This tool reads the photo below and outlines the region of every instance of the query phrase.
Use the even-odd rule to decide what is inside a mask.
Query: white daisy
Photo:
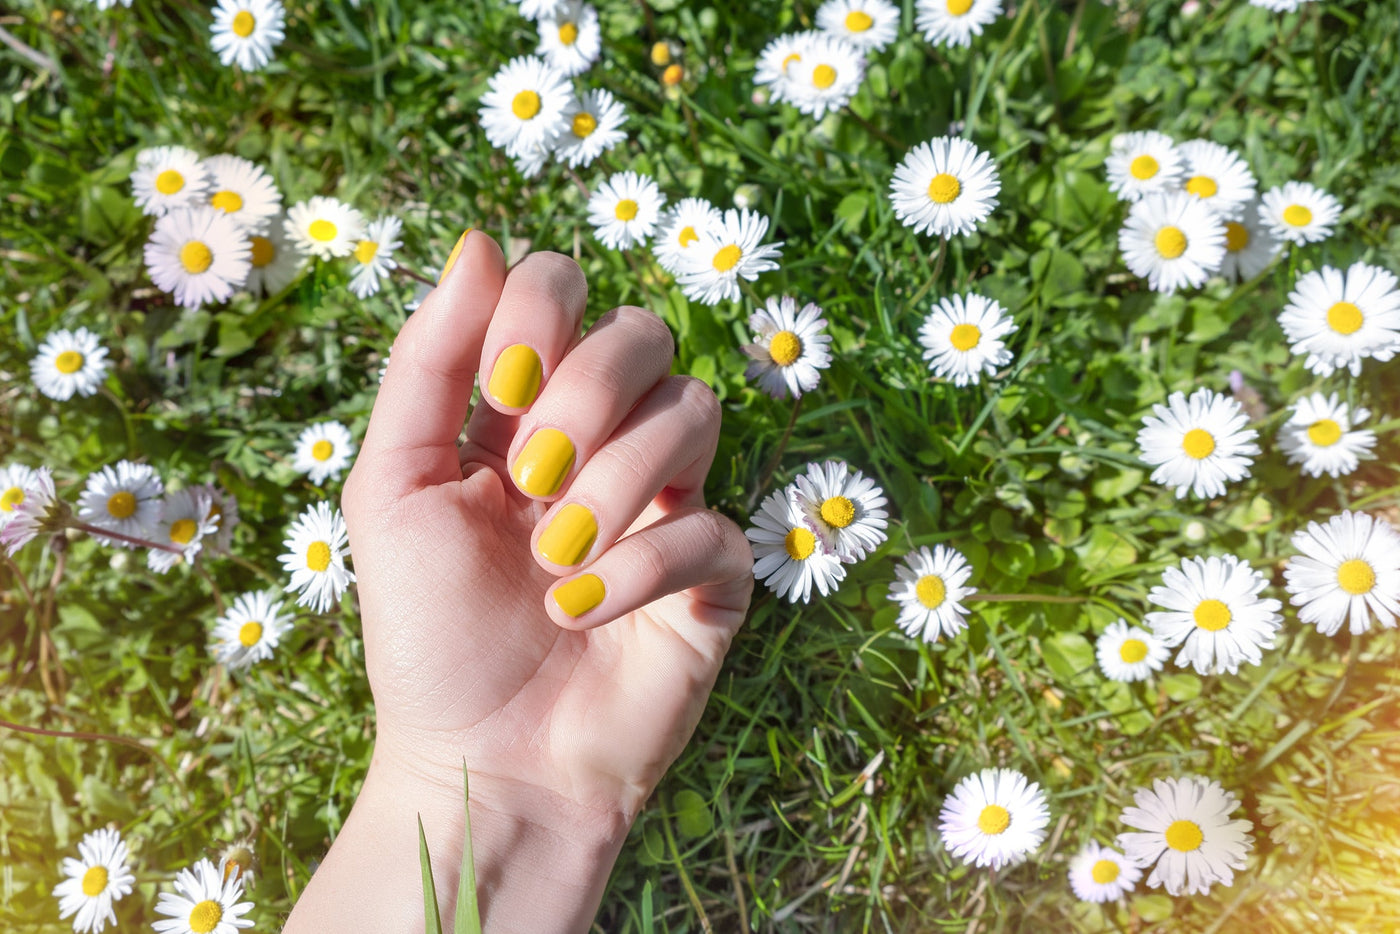
[[[881,487],[858,470],[851,474],[849,465],[843,461],[832,460],[822,463],[808,463],[806,473],[795,478],[796,501],[826,548],[848,563],[864,558],[886,540],[887,517],[886,498]]]
[[[284,570],[292,574],[291,582],[284,590],[298,592],[297,605],[310,607],[317,613],[327,612],[339,602],[349,584],[355,580],[355,574],[345,568],[344,559],[349,555],[347,531],[342,513],[323,501],[308,507],[298,518],[289,531],[284,543],[289,552],[278,557]]]
[[[246,234],[230,216],[211,206],[200,206],[173,210],[158,220],[150,239],[145,245],[144,258],[150,278],[159,289],[172,294],[177,304],[194,310],[210,302],[224,302],[246,281],[250,267],[250,245]]]
[[[570,103],[564,114],[564,127],[551,143],[556,158],[575,168],[589,165],[600,155],[626,139],[626,133],[621,129],[627,118],[625,109],[606,89],[594,89],[585,92]]]
[[[54,506],[62,506],[57,499],[51,471],[46,467],[39,467],[33,474],[33,479],[24,489],[22,498],[17,501],[12,501],[13,505],[0,529],[0,545],[12,556],[23,546],[37,537],[51,519],[51,512]]]
[[[1225,146],[1205,140],[1193,140],[1180,145],[1179,151],[1184,161],[1182,188],[1197,197],[1224,219],[1239,219],[1255,197],[1257,182],[1245,161]]]
[[[1152,481],[1173,488],[1178,499],[1185,497],[1188,491],[1200,498],[1211,498],[1225,494],[1227,484],[1249,476],[1252,458],[1261,451],[1254,441],[1258,432],[1245,427],[1249,420],[1238,401],[1201,387],[1188,398],[1178,391],[1170,395],[1166,405],[1154,404],[1152,415],[1144,417],[1144,426],[1137,435],[1143,462],[1156,467],[1151,476]]]
[[[607,247],[618,250],[644,244],[655,228],[666,201],[654,180],[647,176],[631,172],[615,174],[606,179],[590,197],[588,204],[588,219],[594,228],[595,236]]]
[[[1071,859],[1068,872],[1071,887],[1076,897],[1086,902],[1101,903],[1119,898],[1133,890],[1142,876],[1142,871],[1118,851],[1090,842]]]
[[[522,16],[531,20],[537,20],[543,17],[554,15],[564,7],[568,0],[519,0],[519,10]]]
[[[211,26],[211,46],[225,66],[236,65],[245,71],[258,70],[266,66],[271,59],[274,47],[283,41],[285,13],[281,0],[220,0],[213,12],[214,20]]]
[[[1015,770],[995,768],[983,770],[960,781],[941,809],[939,829],[945,846],[953,856],[979,867],[986,866],[996,869],[1018,861],[1038,847],[1045,837],[1049,814],[1045,796],[1040,787]]]
[[[906,555],[896,569],[896,579],[889,587],[888,598],[901,606],[896,623],[909,637],[935,643],[942,634],[951,639],[967,627],[966,618],[968,611],[961,601],[976,593],[976,589],[967,585],[973,569],[961,553],[944,545],[937,545],[932,551],[925,546]]]
[[[716,228],[722,220],[722,213],[703,198],[685,198],[665,212],[658,226],[652,251],[658,263],[666,270],[676,276],[685,268],[687,254],[692,247],[699,243],[701,235]]]
[[[796,398],[817,387],[822,371],[832,362],[829,347],[832,338],[825,333],[826,321],[816,303],[807,303],[799,311],[796,298],[768,298],[765,306],[749,317],[749,327],[755,334],[755,343],[742,346],[742,350],[751,360],[745,371],[745,379],[758,382],[760,388],[777,399]]]
[[[250,161],[233,155],[216,155],[204,161],[210,180],[208,199],[211,206],[226,213],[244,230],[250,233],[259,233],[266,229],[273,218],[280,213],[282,197],[271,178],[264,169]]]
[[[1154,672],[1160,671],[1170,654],[1169,648],[1148,631],[1129,624],[1121,618],[1108,626],[1096,641],[1096,653],[1099,666],[1108,679],[1120,682],[1134,682],[1148,679]]]
[[[18,464],[10,464],[0,471],[0,529],[4,528],[16,516],[16,508],[25,501],[28,490],[37,483],[36,471],[32,468]]]
[[[123,6],[128,7],[132,5],[133,0],[89,0],[99,10],[106,10],[115,6],[119,3]]]
[[[147,565],[150,570],[163,574],[180,562],[192,563],[203,547],[205,537],[217,533],[220,521],[212,513],[212,500],[206,488],[192,487],[165,494],[160,519],[150,537],[154,542],[179,548],[178,552],[155,549],[148,550]]]
[[[919,336],[925,359],[936,377],[949,380],[959,387],[979,383],[983,375],[994,376],[997,369],[1011,361],[1012,354],[1002,340],[1018,329],[996,301],[971,293],[965,297],[955,295],[941,299],[921,325]]]
[[[901,10],[887,0],[828,0],[817,10],[816,23],[820,30],[842,39],[864,52],[876,52],[882,50],[897,37]]]
[[[68,401],[75,394],[86,397],[95,395],[108,370],[107,349],[101,346],[96,335],[81,327],[74,331],[60,330],[48,335],[31,361],[31,375],[36,387],[47,397],[60,401]]]
[[[1363,358],[1389,361],[1400,349],[1400,292],[1395,275],[1380,267],[1358,262],[1351,265],[1345,273],[1329,266],[1300,276],[1279,321],[1294,354],[1307,354],[1305,368],[1325,378],[1340,369],[1347,369],[1354,376],[1360,376]]]
[[[1311,0],[1249,0],[1250,4],[1259,7],[1275,12],[1283,13],[1294,12],[1306,2],[1311,2]]]
[[[761,243],[769,228],[769,219],[753,210],[725,210],[719,221],[706,231],[701,232],[698,242],[684,252],[684,263],[679,278],[682,289],[688,299],[712,306],[723,300],[738,301],[742,294],[737,281],[741,278],[753,282],[762,272],[777,269],[783,242]]]
[[[145,214],[160,217],[174,209],[194,206],[204,200],[209,182],[208,173],[196,152],[182,146],[163,146],[140,151],[136,158],[136,167],[131,177],[134,200]]]
[[[1334,225],[1341,212],[1340,202],[1330,194],[1308,183],[1292,181],[1268,191],[1262,197],[1259,214],[1261,220],[1276,237],[1299,245],[1324,240],[1332,234]]]
[[[65,858],[61,866],[67,878],[55,887],[52,894],[59,899],[60,920],[74,914],[73,927],[75,934],[103,931],[107,924],[117,925],[113,903],[132,892],[135,880],[129,868],[129,848],[116,830],[104,828],[86,834],[78,844],[80,859]]]
[[[235,598],[226,612],[216,621],[212,635],[211,650],[218,662],[235,671],[245,670],[255,663],[271,658],[282,636],[292,628],[293,614],[282,614],[283,603],[262,592],[247,592]]]
[[[1121,832],[1116,839],[1128,859],[1141,868],[1153,867],[1146,884],[1150,887],[1164,886],[1170,895],[1208,894],[1213,884],[1232,885],[1233,871],[1245,869],[1245,857],[1252,846],[1250,821],[1227,819],[1240,803],[1235,795],[1226,791],[1216,782],[1192,775],[1179,778],[1155,779],[1151,790],[1139,789],[1134,792],[1135,805],[1123,809],[1122,823],[1141,832]]]
[[[1135,202],[1148,194],[1165,192],[1176,189],[1182,183],[1183,155],[1170,136],[1156,131],[1142,131],[1115,135],[1110,144],[1110,153],[1105,161],[1110,190],[1122,200]]]
[[[1183,190],[1149,195],[1133,204],[1119,235],[1119,245],[1128,268],[1136,275],[1147,278],[1150,289],[1169,294],[1183,287],[1199,287],[1221,266],[1225,251],[1225,223],[1199,199]]]
[[[402,222],[395,216],[384,216],[368,224],[365,236],[355,247],[353,254],[356,265],[349,287],[352,292],[362,299],[376,293],[380,287],[380,281],[399,265],[393,255],[402,245],[399,235],[402,229]]]
[[[1236,673],[1242,661],[1257,665],[1262,661],[1261,649],[1273,647],[1273,638],[1282,623],[1280,600],[1258,596],[1268,585],[1268,580],[1244,561],[1233,555],[1183,558],[1178,567],[1168,567],[1163,574],[1163,583],[1150,589],[1147,600],[1164,610],[1147,613],[1144,622],[1167,647],[1183,646],[1174,662],[1181,667],[1190,663],[1198,674]]]
[[[286,236],[302,252],[324,260],[350,255],[364,236],[367,222],[360,211],[334,198],[323,196],[316,196],[295,205],[289,210],[283,226]]]
[[[211,503],[211,516],[218,529],[206,538],[205,544],[210,554],[228,554],[231,548],[233,531],[240,522],[240,517],[237,500],[231,495],[213,484],[206,484],[193,488],[208,493]]]
[[[755,556],[754,575],[779,597],[793,603],[809,601],[813,587],[823,596],[835,591],[847,572],[840,559],[819,540],[796,503],[793,489],[789,487],[767,496],[753,518],[754,526],[746,530]]]
[[[1251,280],[1264,271],[1279,254],[1282,245],[1263,224],[1259,222],[1257,211],[1258,206],[1256,202],[1246,207],[1241,219],[1225,221],[1225,253],[1219,272],[1225,279],[1238,282]]]
[[[805,51],[820,34],[816,31],[783,34],[769,42],[759,55],[754,81],[757,85],[769,87],[772,101],[794,103],[806,93],[806,87],[797,83]]]
[[[918,233],[931,233],[938,236],[965,235],[975,230],[997,204],[1000,182],[995,163],[990,156],[965,139],[945,136],[915,146],[895,169],[890,188],[890,195],[895,214],[904,225],[912,228]]]
[[[537,21],[539,40],[537,51],[548,64],[566,76],[571,77],[584,73],[597,61],[601,53],[602,37],[597,10],[592,6],[579,0],[569,0],[550,14],[540,17]]]
[[[216,866],[207,859],[201,859],[192,868],[179,870],[174,881],[175,893],[161,893],[154,912],[170,919],[153,922],[153,927],[157,934],[236,934],[237,929],[251,927],[254,922],[242,916],[254,907],[252,903],[238,901],[243,895],[243,877],[241,873],[227,873],[225,865]]]
[[[859,88],[865,72],[865,60],[860,50],[842,39],[820,33],[810,38],[803,50],[801,59],[788,65],[787,76],[792,85],[792,94],[788,101],[800,111],[818,119],[845,106]]]
[[[513,165],[523,178],[536,178],[554,154],[550,147],[546,145],[531,145],[522,149],[511,156]]]
[[[304,256],[287,238],[285,230],[285,215],[278,215],[271,222],[266,232],[253,234],[249,237],[250,249],[250,270],[244,286],[251,295],[276,295],[292,284],[300,274],[304,264]]]
[[[1313,521],[1292,536],[1292,545],[1303,554],[1290,559],[1284,569],[1286,590],[1301,622],[1313,625],[1324,635],[1333,635],[1348,621],[1351,634],[1362,634],[1371,628],[1372,616],[1385,628],[1394,628],[1400,615],[1400,537],[1388,523],[1363,513],[1345,511],[1330,518],[1325,526]]]
[[[1366,421],[1371,413],[1365,408],[1352,409],[1334,393],[1327,397],[1319,392],[1302,398],[1293,407],[1291,417],[1280,429],[1278,438],[1280,447],[1290,463],[1300,464],[1303,475],[1319,477],[1325,474],[1334,477],[1346,476],[1356,470],[1361,460],[1374,458],[1373,448],[1378,440],[1372,430],[1353,430],[1353,424]]]
[[[337,480],[344,469],[348,466],[356,448],[349,431],[344,425],[337,422],[324,422],[309,426],[303,430],[297,441],[293,466],[296,471],[307,474],[313,484],[320,485],[327,479]]]
[[[514,59],[492,76],[487,92],[482,96],[480,120],[491,144],[513,156],[540,147],[547,147],[566,126],[564,115],[573,96],[565,76],[538,57],[526,56]]]
[[[984,28],[1000,16],[1002,9],[1002,0],[916,0],[916,28],[922,31],[926,40],[936,45],[970,46],[972,36],[981,34]]]
[[[89,476],[79,500],[79,518],[93,526],[131,538],[147,539],[161,518],[163,484],[151,466],[123,460],[112,466],[106,466]],[[102,540],[124,548],[136,547],[136,543],[96,536]]]

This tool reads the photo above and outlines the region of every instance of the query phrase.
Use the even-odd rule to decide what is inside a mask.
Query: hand
[[[421,811],[433,844],[439,897],[454,891],[461,843],[461,765],[469,765],[478,878],[488,930],[585,930],[629,825],[693,731],[752,592],[751,551],[737,526],[703,506],[703,484],[714,454],[721,412],[712,391],[696,379],[668,376],[673,344],[664,322],[641,308],[615,308],[579,340],[587,288],[577,264],[557,254],[533,254],[508,272],[495,241],[471,232],[448,272],[399,334],[361,453],[345,488],[344,502],[362,611],[367,669],[377,708],[378,738],[369,777],[349,822],[291,918],[327,931],[335,903],[359,905],[343,916],[352,930],[421,929],[414,810]],[[409,875],[405,906],[389,907],[384,872]],[[357,868],[376,866],[368,909],[353,882]],[[525,350],[537,352],[542,376],[535,396]],[[458,445],[477,373],[482,393]],[[322,889],[338,876],[349,888],[336,895]],[[374,904],[389,912],[369,919]]]

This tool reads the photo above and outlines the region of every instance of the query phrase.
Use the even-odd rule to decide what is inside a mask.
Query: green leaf
[[[713,819],[707,803],[703,796],[694,791],[687,789],[676,794],[674,801],[678,828],[684,836],[692,838],[702,837],[710,833],[713,828]]]
[[[1071,681],[1093,667],[1095,659],[1093,647],[1083,636],[1077,633],[1062,632],[1043,642],[1043,654],[1046,664],[1058,680]]]
[[[462,863],[460,872],[453,930],[455,934],[481,934],[482,930],[475,873],[469,805],[470,796],[468,770],[464,759],[463,766],[464,792],[464,837]]]
[[[442,934],[441,922],[428,848],[420,815],[418,819],[420,859],[423,889],[425,917],[425,934]]]

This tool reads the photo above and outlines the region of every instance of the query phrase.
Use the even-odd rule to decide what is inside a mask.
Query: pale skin
[[[376,704],[377,738],[369,773],[347,821],[286,922],[285,933],[423,931],[417,817],[425,827],[445,923],[450,928],[463,836],[461,764],[470,772],[472,832],[484,925],[487,932],[586,932],[629,827],[695,728],[731,640],[745,616],[752,588],[752,554],[738,526],[704,506],[702,490],[719,434],[719,404],[703,382],[668,375],[673,346],[665,323],[641,308],[615,308],[579,339],[587,287],[578,265],[558,254],[533,254],[508,271],[497,243],[477,231],[466,235],[445,276],[399,333],[366,437],[342,497],[361,602],[367,671]],[[534,496],[523,493],[511,470],[535,431],[556,428],[571,440],[577,456],[556,493]],[[490,389],[504,350],[522,343],[539,355],[543,376],[536,396],[499,399],[487,390],[467,418],[474,382]],[[539,537],[569,504],[588,508],[598,535],[578,563],[564,567],[541,555]],[[586,573],[602,581],[604,596],[589,609],[554,593]]]

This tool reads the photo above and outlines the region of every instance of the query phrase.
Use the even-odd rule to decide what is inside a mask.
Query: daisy
[[[1253,845],[1249,835],[1253,824],[1247,820],[1228,820],[1228,815],[1238,807],[1239,800],[1216,782],[1195,776],[1154,780],[1152,789],[1138,789],[1134,794],[1135,805],[1124,809],[1121,822],[1141,832],[1121,832],[1116,839],[1128,859],[1140,868],[1154,867],[1146,882],[1149,887],[1164,886],[1170,895],[1208,894],[1214,883],[1230,886],[1233,882],[1233,871],[1245,868],[1245,857]]]
[[[864,76],[865,62],[860,50],[843,40],[830,35],[818,33],[807,41],[800,60],[789,65],[787,76],[794,86],[788,102],[805,114],[821,119],[826,113],[838,110],[845,106],[859,88]]]
[[[832,460],[820,464],[808,463],[806,473],[795,478],[796,501],[825,547],[847,563],[862,559],[886,540],[887,517],[886,500],[882,489],[858,470],[851,476],[849,465],[842,461]]]
[[[1119,246],[1128,267],[1135,275],[1147,277],[1150,289],[1170,294],[1182,287],[1199,287],[1221,266],[1225,251],[1225,223],[1199,199],[1183,191],[1150,195],[1133,204],[1119,235]]]
[[[715,229],[722,220],[722,213],[703,198],[684,198],[675,206],[667,210],[660,221],[653,250],[657,262],[666,270],[676,276],[685,268],[689,250],[699,242],[702,234]]]
[[[119,3],[126,7],[131,7],[133,0],[90,0],[96,7],[100,11],[111,8]]]
[[[285,215],[279,215],[272,220],[266,233],[255,233],[250,236],[250,270],[244,287],[251,294],[277,295],[293,283],[303,269],[304,257],[288,240],[285,230]]]
[[[984,28],[998,18],[1002,10],[1001,0],[916,0],[916,28],[922,31],[926,40],[935,45],[970,46],[972,36],[981,34]]]
[[[1319,376],[1326,377],[1344,367],[1354,376],[1360,376],[1363,358],[1389,361],[1400,349],[1400,294],[1396,276],[1382,268],[1358,262],[1351,265],[1345,273],[1329,266],[1300,276],[1279,321],[1294,354],[1306,354],[1305,367]]]
[[[896,38],[900,20],[900,9],[886,0],[828,0],[817,10],[816,21],[819,30],[842,39],[863,52],[876,52],[882,50]]]
[[[207,859],[201,859],[192,868],[179,870],[174,881],[176,894],[162,892],[154,911],[171,919],[154,922],[153,927],[157,934],[236,934],[237,929],[251,927],[254,922],[242,916],[254,907],[252,903],[239,901],[243,894],[243,879],[241,873],[227,873],[224,865],[216,866]]]
[[[228,554],[231,548],[233,531],[240,522],[240,516],[237,501],[233,496],[213,484],[206,484],[193,488],[208,493],[211,503],[211,516],[218,529],[207,537],[205,544],[210,554]]]
[[[625,109],[608,90],[596,89],[584,92],[578,99],[571,102],[564,114],[564,127],[551,143],[555,157],[575,168],[589,165],[599,156],[626,139],[626,133],[621,129],[627,118]]]
[[[1321,392],[1302,398],[1294,405],[1290,419],[1279,430],[1279,445],[1290,463],[1301,464],[1301,472],[1306,476],[1321,477],[1324,473],[1335,478],[1349,474],[1357,469],[1361,460],[1375,458],[1372,449],[1377,441],[1375,433],[1369,430],[1351,430],[1354,422],[1363,422],[1370,417],[1370,412],[1362,407],[1353,410],[1334,393],[1326,397]]]
[[[824,331],[827,323],[816,303],[807,303],[799,311],[796,298],[784,296],[768,299],[764,308],[757,311],[749,318],[749,327],[755,334],[755,343],[745,345],[742,350],[751,360],[745,371],[745,380],[757,380],[760,388],[777,399],[796,398],[816,387],[821,379],[820,371],[827,368],[832,360],[829,350],[831,339]]]
[[[1239,402],[1203,387],[1193,392],[1189,399],[1181,392],[1171,393],[1166,405],[1154,404],[1152,415],[1144,417],[1144,426],[1137,435],[1143,462],[1156,468],[1151,475],[1152,481],[1173,488],[1178,499],[1186,497],[1188,490],[1201,499],[1225,494],[1227,484],[1249,476],[1252,458],[1261,452],[1254,440],[1258,432],[1245,427],[1248,419]]]
[[[941,809],[939,830],[945,845],[951,854],[978,867],[988,866],[996,870],[1017,861],[1038,847],[1045,837],[1049,814],[1045,796],[1040,787],[1015,770],[995,768],[983,770],[960,781]]]
[[[0,543],[11,557],[22,547],[33,539],[54,520],[54,505],[61,505],[57,500],[51,472],[48,467],[40,467],[34,473],[32,481],[24,488],[22,498],[14,502],[4,522],[0,524]]]
[[[289,210],[283,226],[286,237],[295,244],[300,251],[324,260],[350,255],[364,236],[366,224],[363,214],[358,210],[334,198],[323,196],[315,196],[308,200],[297,204]]]
[[[355,574],[345,568],[344,559],[349,555],[347,531],[342,513],[323,501],[307,508],[297,519],[283,544],[289,552],[278,557],[284,570],[292,574],[291,582],[284,590],[298,592],[297,605],[310,607],[316,612],[325,613],[339,602],[349,584],[355,580]]]
[[[300,435],[297,442],[293,467],[296,471],[307,474],[313,483],[320,485],[327,479],[337,480],[344,469],[348,466],[356,448],[348,428],[337,422],[324,422],[307,427]]]
[[[1307,183],[1292,181],[1270,190],[1263,195],[1260,208],[1260,218],[1277,238],[1297,244],[1320,241],[1330,236],[1341,211],[1340,202],[1330,194]]]
[[[891,182],[890,195],[895,214],[904,225],[913,228],[916,233],[931,233],[940,237],[969,234],[984,221],[996,205],[1000,184],[996,165],[989,155],[961,137],[943,136],[918,145],[910,151],[896,168]]]
[[[1292,545],[1303,554],[1290,559],[1284,569],[1285,585],[1301,622],[1314,625],[1322,635],[1334,635],[1348,619],[1351,634],[1362,634],[1371,628],[1372,616],[1385,628],[1394,628],[1400,615],[1400,537],[1388,523],[1363,513],[1345,511],[1329,519],[1325,526],[1313,521],[1292,536]]]
[[[156,548],[148,550],[147,563],[149,570],[163,574],[180,561],[192,563],[202,548],[204,538],[218,532],[219,520],[212,513],[212,499],[206,489],[193,487],[165,494],[160,520],[151,536],[154,542],[179,548],[179,553]]]
[[[93,526],[131,538],[146,539],[161,519],[163,484],[151,466],[123,460],[112,466],[106,466],[89,476],[79,500],[79,518]],[[123,548],[136,547],[135,543],[97,536],[102,540]]]
[[[685,252],[685,261],[679,280],[686,298],[712,306],[723,300],[737,301],[741,296],[738,279],[755,280],[760,273],[778,268],[777,258],[781,255],[782,241],[765,244],[760,242],[769,230],[769,219],[754,211],[729,209],[725,211],[717,223],[707,230],[700,232],[699,240]]]
[[[11,464],[0,471],[0,529],[4,528],[16,516],[16,508],[26,500],[26,491],[36,484],[37,478],[34,469],[18,464]]]
[[[527,19],[534,20],[554,15],[564,8],[568,0],[519,0],[519,8],[521,15]]]
[[[1181,145],[1179,151],[1184,160],[1183,189],[1199,198],[1222,218],[1235,219],[1242,217],[1247,206],[1254,200],[1257,182],[1245,161],[1225,146],[1205,140],[1193,140]]]
[[[261,233],[280,211],[282,197],[271,178],[263,169],[250,161],[233,155],[217,155],[203,161],[210,177],[209,204],[229,215],[240,228],[250,233]]]
[[[1146,614],[1144,622],[1167,647],[1183,646],[1174,663],[1183,667],[1189,662],[1198,674],[1236,673],[1241,663],[1260,664],[1261,649],[1273,647],[1273,638],[1282,623],[1280,600],[1258,597],[1268,584],[1267,579],[1244,561],[1233,555],[1183,558],[1178,568],[1168,567],[1163,574],[1163,583],[1149,590],[1147,601],[1164,609]]]
[[[1002,339],[1016,331],[1017,327],[996,301],[974,294],[943,298],[925,319],[920,329],[920,342],[924,349],[923,356],[936,377],[949,380],[959,387],[979,383],[983,374],[994,376],[997,369],[1011,361],[1012,355]]]
[[[59,899],[60,920],[75,914],[73,929],[76,934],[102,931],[108,923],[116,925],[113,903],[132,892],[135,879],[128,866],[129,849],[117,831],[105,828],[86,834],[78,844],[80,859],[64,858],[62,868],[67,878],[55,887],[52,894]]]
[[[536,147],[546,147],[566,127],[564,115],[573,96],[565,76],[538,57],[526,56],[513,59],[490,79],[488,91],[481,98],[481,123],[491,144],[513,156]]]
[[[796,82],[805,53],[820,33],[812,31],[782,35],[770,41],[761,52],[758,61],[754,80],[757,85],[769,87],[772,101],[795,103],[807,90]]]
[[[1119,898],[1133,890],[1142,875],[1142,871],[1118,851],[1091,842],[1071,860],[1069,867],[1069,878],[1071,887],[1076,897],[1086,902],[1102,903]]]
[[[538,176],[553,155],[553,151],[546,144],[528,146],[512,156],[512,163],[523,178],[533,178]]]
[[[847,573],[839,558],[822,543],[808,525],[805,517],[796,504],[792,488],[788,487],[765,498],[753,520],[754,526],[745,531],[755,556],[754,575],[780,598],[808,603],[814,586],[823,597],[836,590]]]
[[[51,333],[39,347],[36,355],[31,361],[31,375],[36,387],[47,397],[60,401],[68,401],[75,394],[86,397],[94,395],[105,377],[108,367],[107,350],[99,344],[97,336],[81,327],[74,331],[62,330]]]
[[[942,635],[952,638],[966,627],[967,610],[961,601],[976,593],[976,589],[966,585],[972,574],[972,568],[960,551],[939,544],[932,550],[924,546],[906,555],[903,561],[896,569],[896,581],[890,584],[888,598],[901,606],[896,623],[910,637],[933,643]]]
[[[597,61],[601,53],[602,38],[598,14],[594,7],[578,0],[570,0],[554,11],[537,19],[539,42],[537,51],[548,64],[568,78],[584,73]]]
[[[644,244],[657,225],[665,200],[654,180],[647,176],[631,172],[613,174],[589,197],[588,218],[594,228],[595,236],[607,247],[618,250]]]
[[[1310,0],[1248,0],[1252,5],[1264,8],[1274,12],[1286,13],[1295,11],[1305,2],[1310,2]]]
[[[1160,671],[1170,654],[1169,648],[1148,631],[1128,624],[1121,618],[1109,625],[1096,641],[1096,653],[1099,665],[1105,676],[1111,680],[1121,682],[1134,682],[1148,679],[1154,672]]]
[[[174,209],[189,207],[203,201],[208,187],[208,173],[196,152],[182,146],[163,146],[140,151],[136,158],[136,168],[131,177],[135,203],[145,214],[160,217]]]
[[[281,0],[220,0],[213,12],[214,20],[211,26],[211,46],[225,66],[236,65],[244,71],[256,71],[267,65],[272,56],[273,48],[283,41],[285,13]]]
[[[380,281],[399,265],[393,255],[402,245],[399,235],[402,229],[402,223],[397,217],[385,216],[370,223],[367,228],[365,238],[359,241],[352,254],[357,265],[349,286],[350,290],[363,300],[380,289]]]
[[[1250,281],[1261,273],[1270,265],[1280,252],[1281,244],[1265,226],[1259,222],[1256,202],[1247,206],[1241,219],[1225,221],[1225,253],[1219,273],[1229,281]]]
[[[235,598],[226,613],[215,622],[211,651],[219,662],[234,671],[245,670],[255,663],[271,658],[282,636],[292,628],[293,615],[281,613],[283,603],[262,592],[247,592]]]
[[[1165,192],[1176,189],[1182,182],[1183,155],[1170,136],[1156,131],[1142,131],[1115,135],[1111,142],[1109,155],[1105,161],[1110,190],[1122,200],[1135,202],[1148,194]]]
[[[235,289],[243,285],[250,269],[250,245],[246,234],[230,216],[211,206],[199,206],[174,210],[159,219],[144,252],[148,273],[156,286],[174,297],[176,303],[191,309],[197,309],[205,303],[226,301]]]

